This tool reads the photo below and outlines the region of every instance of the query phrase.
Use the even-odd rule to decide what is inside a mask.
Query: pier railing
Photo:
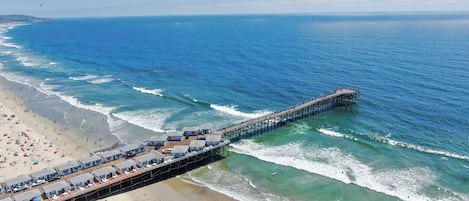
[[[332,93],[325,96],[322,96],[274,113],[250,120],[228,127],[218,130],[220,132],[227,138],[231,140],[232,142],[252,136],[261,134],[283,126],[291,122],[310,117],[333,109],[339,107],[356,104],[358,102],[359,92],[358,90],[341,88],[336,90]]]

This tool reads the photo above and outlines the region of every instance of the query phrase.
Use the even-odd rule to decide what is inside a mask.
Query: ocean
[[[469,200],[469,66],[469,14],[447,14],[442,15],[369,15],[359,16],[266,15],[125,17],[103,18],[65,18],[14,27],[3,27],[0,31],[0,75],[24,87],[26,103],[31,110],[100,139],[111,136],[125,143],[139,142],[169,130],[192,126],[216,129],[261,116],[328,93],[340,87],[359,89],[361,93],[359,105],[337,109],[287,126],[269,133],[232,144],[228,156],[224,159],[190,172],[181,179],[203,185],[239,200],[413,200]],[[78,114],[74,110],[86,111]]]

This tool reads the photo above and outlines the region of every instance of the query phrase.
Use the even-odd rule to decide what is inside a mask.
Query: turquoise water
[[[230,146],[230,155],[225,159],[189,173],[191,179],[240,200],[469,200],[469,118],[467,118],[469,94],[466,88],[469,84],[469,17],[464,15],[436,16],[205,16],[161,17],[94,18],[60,19],[2,30],[0,40],[0,60],[4,65],[0,73],[8,79],[28,85],[50,96],[58,97],[76,107],[102,115],[109,125],[109,132],[128,143],[139,141],[171,129],[181,129],[186,126],[219,128],[275,111],[330,92],[339,87],[349,87],[361,90],[360,102],[357,106],[339,109],[288,126],[268,134],[239,142]],[[69,124],[82,129],[93,123],[84,118],[75,118],[62,110]]]

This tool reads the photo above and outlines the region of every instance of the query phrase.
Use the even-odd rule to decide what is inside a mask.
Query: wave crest
[[[418,167],[414,168],[383,170],[376,171],[371,167],[361,162],[349,154],[343,153],[339,148],[329,148],[305,147],[299,143],[293,143],[277,146],[270,146],[257,143],[251,140],[244,140],[239,143],[231,144],[231,150],[237,153],[251,156],[261,160],[284,166],[292,167],[301,170],[320,175],[348,184],[352,183],[356,185],[389,195],[398,197],[403,200],[429,200],[429,198],[422,193],[423,189],[431,185],[435,185],[434,181],[436,177],[428,168]],[[399,181],[397,185],[389,181]]]
[[[235,116],[251,119],[256,118],[272,113],[273,112],[267,111],[256,111],[253,113],[248,113],[239,111],[236,106],[232,105],[233,106],[222,106],[214,104],[210,104],[210,108],[225,113]]]
[[[159,96],[163,96],[162,91],[164,90],[160,89],[147,89],[143,87],[132,87],[133,89],[142,93],[154,95]]]

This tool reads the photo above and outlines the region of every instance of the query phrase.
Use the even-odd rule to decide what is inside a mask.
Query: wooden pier
[[[143,186],[183,173],[200,166],[222,158],[226,146],[235,141],[264,133],[286,125],[291,122],[307,118],[333,109],[339,107],[352,105],[358,103],[359,91],[351,89],[337,89],[331,94],[313,99],[281,111],[250,120],[218,130],[209,135],[221,134],[222,138],[218,135],[219,140],[216,145],[206,144],[201,150],[189,152],[184,156],[178,158],[166,156],[164,162],[156,165],[137,168],[133,171],[127,174],[119,174],[106,181],[100,181],[94,180],[88,186],[75,190],[68,190],[56,196],[53,200],[59,200],[86,201],[99,199]],[[30,187],[22,192],[7,194],[0,192],[0,201],[9,200],[21,201],[10,197],[16,198],[18,194],[26,194],[33,191],[43,194],[35,195],[47,199],[40,186]],[[187,145],[193,140],[198,140],[200,135],[188,137],[179,142],[167,142],[170,144],[160,147],[157,151],[164,154],[164,148],[171,147],[182,144]],[[58,180],[45,183],[52,184],[70,180],[70,176],[74,176],[92,171],[94,169],[80,170],[72,175],[62,177]],[[111,166],[116,163],[125,160],[132,160],[132,157],[118,161],[110,162],[101,164],[99,168]],[[101,150],[102,151],[113,150],[118,145]],[[153,150],[148,147],[146,153]]]
[[[291,122],[307,118],[333,109],[339,107],[352,105],[358,103],[359,94],[359,90],[347,89],[338,89],[328,95],[316,98],[294,106],[287,109],[244,122],[228,127],[219,130],[224,136],[232,141],[235,141],[264,133],[283,126]]]

